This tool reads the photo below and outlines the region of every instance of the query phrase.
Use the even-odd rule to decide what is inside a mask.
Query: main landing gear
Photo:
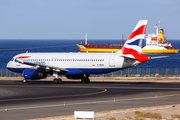
[[[55,78],[53,81],[54,84],[61,84],[62,83],[62,79],[60,78]]]
[[[82,76],[81,83],[86,84],[84,83],[89,83],[90,82],[89,75],[90,74],[85,74]]]
[[[53,75],[55,78],[53,81],[54,84],[61,84],[62,83],[62,79],[60,78],[58,78],[58,72],[54,72]]]

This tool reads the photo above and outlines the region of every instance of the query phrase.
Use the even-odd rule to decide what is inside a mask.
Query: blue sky
[[[157,24],[159,20],[161,20],[161,24],[160,28],[164,28],[166,39],[180,39],[180,0],[0,0],[0,39],[84,39],[86,31],[88,34],[88,39],[121,39],[123,33],[126,40],[137,23],[141,19],[148,19],[148,25],[146,33],[151,33],[156,31],[153,26]]]

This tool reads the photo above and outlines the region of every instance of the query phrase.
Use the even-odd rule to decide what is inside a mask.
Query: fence
[[[116,76],[133,77],[156,77],[154,76],[158,77],[179,76],[180,74],[180,70],[179,70],[180,68],[130,68],[126,69],[110,73],[105,74],[91,75],[92,76]],[[0,71],[0,76],[3,77],[15,77],[22,76],[22,74],[20,73],[15,73],[8,70],[4,68],[1,68]]]
[[[112,76],[116,77],[114,76],[127,77],[168,77],[179,76],[180,74],[180,70],[179,70],[180,68],[130,68],[126,69],[110,73],[98,75],[90,75],[93,76]]]
[[[22,76],[22,73],[18,73],[12,72],[7,69],[3,68],[1,68],[0,71],[0,76],[3,77],[15,77]]]

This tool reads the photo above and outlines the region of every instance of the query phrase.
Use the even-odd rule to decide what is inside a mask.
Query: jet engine
[[[39,70],[31,69],[26,69],[23,71],[23,75],[25,79],[39,79],[46,78],[47,77],[47,73],[38,71]]]

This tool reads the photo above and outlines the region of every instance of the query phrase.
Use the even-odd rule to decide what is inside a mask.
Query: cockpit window
[[[14,61],[14,58],[13,58],[9,61]]]

